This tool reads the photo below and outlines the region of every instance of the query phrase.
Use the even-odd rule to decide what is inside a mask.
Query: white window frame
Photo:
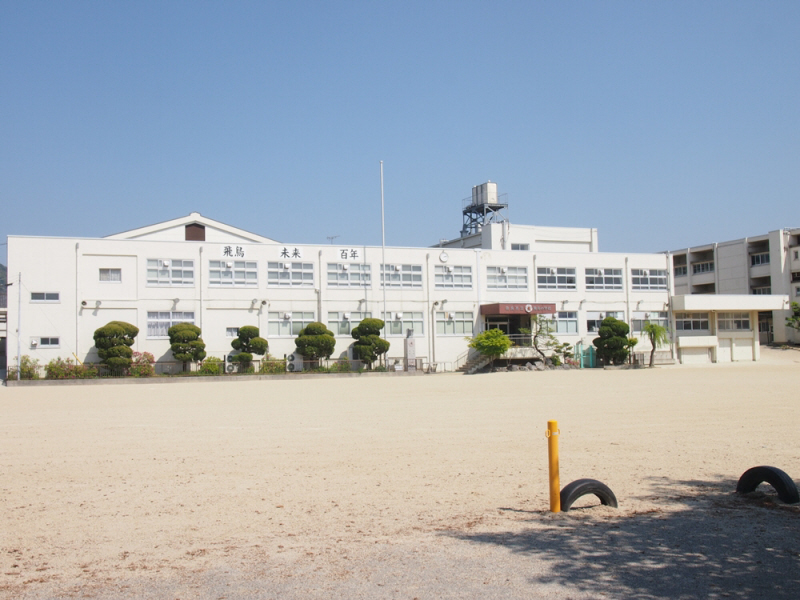
[[[487,266],[486,270],[487,278],[487,289],[528,290],[528,271],[526,266]]]
[[[50,304],[60,303],[60,292],[30,292],[31,296],[30,301],[32,303],[52,303]],[[42,295],[42,299],[34,298],[34,294],[38,295]]]
[[[669,317],[668,312],[662,311],[638,311],[633,313],[631,323],[631,328],[632,332],[641,332],[645,323],[657,324],[669,330]]]
[[[688,266],[684,264],[685,265],[679,265],[674,267],[674,273],[675,277],[680,277],[687,276],[688,274]]]
[[[718,331],[752,331],[751,321],[749,312],[720,312],[717,316],[717,325]]]
[[[292,261],[285,261],[281,262],[273,261],[269,261],[267,271],[267,287],[314,287],[314,262]]]
[[[179,323],[189,323],[194,324],[195,320],[194,311],[147,311],[147,339],[169,339],[167,332],[170,327]],[[164,332],[159,335],[159,330]]]
[[[371,288],[372,284],[371,273],[371,265],[364,263],[349,263],[327,263],[327,287],[350,288]]]
[[[424,336],[424,311],[393,311],[388,314],[392,318],[386,319],[386,313],[381,313],[384,317],[385,327],[381,330],[384,337],[395,337],[399,336],[406,337],[408,329],[412,329],[414,337]],[[399,314],[401,318],[395,318]]]
[[[585,284],[586,290],[599,291],[620,291],[623,289],[622,272],[622,268],[585,268]]]
[[[194,275],[194,259],[182,259],[148,258],[146,265],[146,279],[148,287],[193,287],[195,282]]]
[[[209,274],[208,283],[209,287],[258,287],[258,261],[240,260],[233,260],[209,260]]]
[[[675,312],[675,319],[676,331],[710,331],[710,314],[707,312]]]
[[[767,265],[770,264],[770,251],[751,254],[750,257],[750,265],[753,266]]]
[[[435,288],[440,289],[472,289],[472,266],[446,265],[436,265],[434,271]]]
[[[631,269],[631,289],[639,291],[663,291],[668,289],[667,284],[667,271],[663,269]]]
[[[546,290],[562,290],[573,291],[577,289],[576,267],[537,267],[537,289]]]
[[[372,318],[371,311],[360,312],[356,311],[328,311],[327,328],[333,332],[335,337],[351,337],[352,329],[358,326],[362,320]]]
[[[285,338],[298,336],[300,331],[309,324],[316,321],[314,311],[269,311],[267,316],[268,320],[267,332],[269,337],[281,337]]]
[[[226,331],[225,336],[227,338],[233,339],[234,338],[238,338],[239,332],[240,327],[226,327]]]
[[[578,311],[559,311],[554,314],[552,319],[549,320],[549,325],[551,333],[558,335],[579,335],[578,324]]]
[[[436,311],[436,336],[460,336],[458,337],[471,336],[474,334],[474,313],[471,311]]]
[[[706,261],[698,263],[692,263],[692,274],[713,273],[714,271],[714,261]]]
[[[512,243],[511,246],[511,250],[514,251],[529,251],[530,249],[530,244],[526,243]]]
[[[99,268],[99,282],[105,284],[122,284],[122,268]],[[113,277],[118,274],[118,279]]]
[[[36,342],[35,347],[41,349],[55,349],[60,348],[60,337],[48,336],[43,337],[36,337],[31,339]]]
[[[771,285],[766,286],[762,286],[751,288],[751,295],[771,295]]]
[[[381,285],[390,288],[423,288],[422,265],[412,264],[381,264]]]
[[[599,329],[600,325],[604,319],[610,316],[619,320],[624,320],[625,316],[623,311],[591,311],[587,313],[587,333],[596,333]]]

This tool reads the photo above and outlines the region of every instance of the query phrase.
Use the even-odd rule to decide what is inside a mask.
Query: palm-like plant
[[[666,328],[656,323],[651,323],[647,320],[642,328],[642,332],[649,340],[651,344],[651,349],[649,367],[653,367],[654,363],[654,357],[656,349],[658,345],[665,345],[669,342],[668,331]]]

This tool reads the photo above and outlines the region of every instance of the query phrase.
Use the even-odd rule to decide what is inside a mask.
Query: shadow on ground
[[[757,491],[745,497],[734,494],[736,481],[678,481],[661,479],[649,481],[660,507],[644,512],[614,515],[607,507],[587,508],[558,515],[539,513],[523,520],[536,523],[535,528],[503,533],[449,533],[454,537],[473,543],[504,547],[518,555],[529,556],[548,565],[547,574],[528,578],[531,584],[557,583],[573,589],[609,597],[660,598],[747,598],[800,599],[800,507],[782,505],[774,494]],[[685,495],[675,496],[675,489],[686,490]]]

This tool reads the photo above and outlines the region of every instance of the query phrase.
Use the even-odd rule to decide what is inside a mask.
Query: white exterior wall
[[[76,355],[82,360],[97,361],[92,332],[114,319],[136,324],[140,331],[133,350],[151,352],[160,361],[172,360],[168,339],[148,339],[148,311],[193,311],[210,355],[219,357],[232,352],[225,328],[254,324],[269,341],[271,355],[279,357],[294,352],[295,335],[277,336],[268,334],[268,312],[312,312],[315,320],[328,324],[328,312],[371,312],[373,317],[382,318],[383,292],[380,282],[381,247],[289,245],[270,243],[242,243],[237,235],[221,241],[176,241],[145,239],[86,239],[9,237],[9,282],[22,272],[22,354],[28,354],[45,364],[54,358]],[[388,313],[418,312],[423,314],[423,333],[417,337],[417,358],[451,368],[468,350],[464,334],[436,335],[435,312],[472,312],[476,334],[483,321],[479,311],[482,304],[513,302],[555,302],[558,311],[578,312],[578,334],[558,336],[564,342],[590,344],[595,335],[587,332],[587,312],[622,311],[628,324],[635,311],[666,311],[671,290],[641,291],[631,290],[631,268],[668,269],[668,257],[662,254],[640,255],[558,252],[446,249],[447,261],[443,262],[440,248],[386,248],[386,263],[421,265],[422,287],[386,290]],[[225,241],[242,247],[247,261],[257,261],[258,285],[251,287],[209,287],[209,260],[221,260]],[[313,287],[274,287],[267,283],[267,263],[280,261],[283,248],[300,250],[303,262],[314,264]],[[147,259],[194,260],[194,283],[190,286],[152,286],[147,284]],[[372,283],[368,288],[338,288],[327,285],[327,264],[342,262],[370,263]],[[527,267],[529,284],[525,290],[489,289],[486,282],[488,266]],[[567,267],[576,268],[576,290],[543,290],[536,287],[536,267]],[[618,291],[585,290],[585,268],[621,268],[624,288]],[[471,266],[472,289],[438,288],[435,284],[435,266]],[[17,301],[11,293],[8,310],[9,364],[16,364]],[[121,268],[120,283],[99,282],[99,268]],[[403,357],[403,335],[388,335],[390,357]],[[30,292],[59,292],[59,302],[30,302]],[[31,347],[30,340],[35,337],[59,337],[58,348]],[[338,336],[335,357],[346,354],[354,340],[348,335]],[[341,250],[357,251],[358,259],[340,260]],[[647,350],[643,343],[636,351]]]
[[[597,229],[589,228],[548,227],[524,225],[506,223],[490,223],[485,225],[480,232],[442,243],[440,247],[449,248],[481,248],[487,250],[511,250],[511,244],[529,244],[529,251],[552,252],[598,252],[598,236]]]
[[[800,301],[800,280],[792,282],[800,276],[800,228],[776,230],[762,235],[680,250],[671,253],[672,257],[685,255],[688,259],[688,274],[675,277],[675,293],[679,295],[696,293],[696,286],[706,283],[714,283],[714,294],[750,295],[759,278],[769,277],[771,296],[789,296],[791,301]],[[772,310],[772,320],[774,343],[783,343],[790,341],[800,342],[800,333],[786,327],[785,320],[792,312],[787,308],[779,310]],[[691,266],[694,256],[713,248],[714,273],[693,274]],[[769,251],[770,264],[752,265],[750,256],[754,248],[763,247]],[[794,251],[798,251],[798,259],[794,258]]]

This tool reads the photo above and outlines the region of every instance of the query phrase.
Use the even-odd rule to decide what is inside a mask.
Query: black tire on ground
[[[601,482],[593,479],[580,479],[570,483],[561,490],[560,497],[561,510],[565,512],[569,510],[576,500],[585,495],[594,494],[600,500],[601,504],[617,508],[618,504],[616,497],[610,488]]]
[[[744,494],[752,492],[763,482],[769,483],[776,491],[780,500],[788,504],[792,504],[800,502],[800,496],[797,488],[793,480],[783,471],[775,467],[767,466],[758,466],[747,470],[740,478],[737,484],[736,491],[738,493]]]

